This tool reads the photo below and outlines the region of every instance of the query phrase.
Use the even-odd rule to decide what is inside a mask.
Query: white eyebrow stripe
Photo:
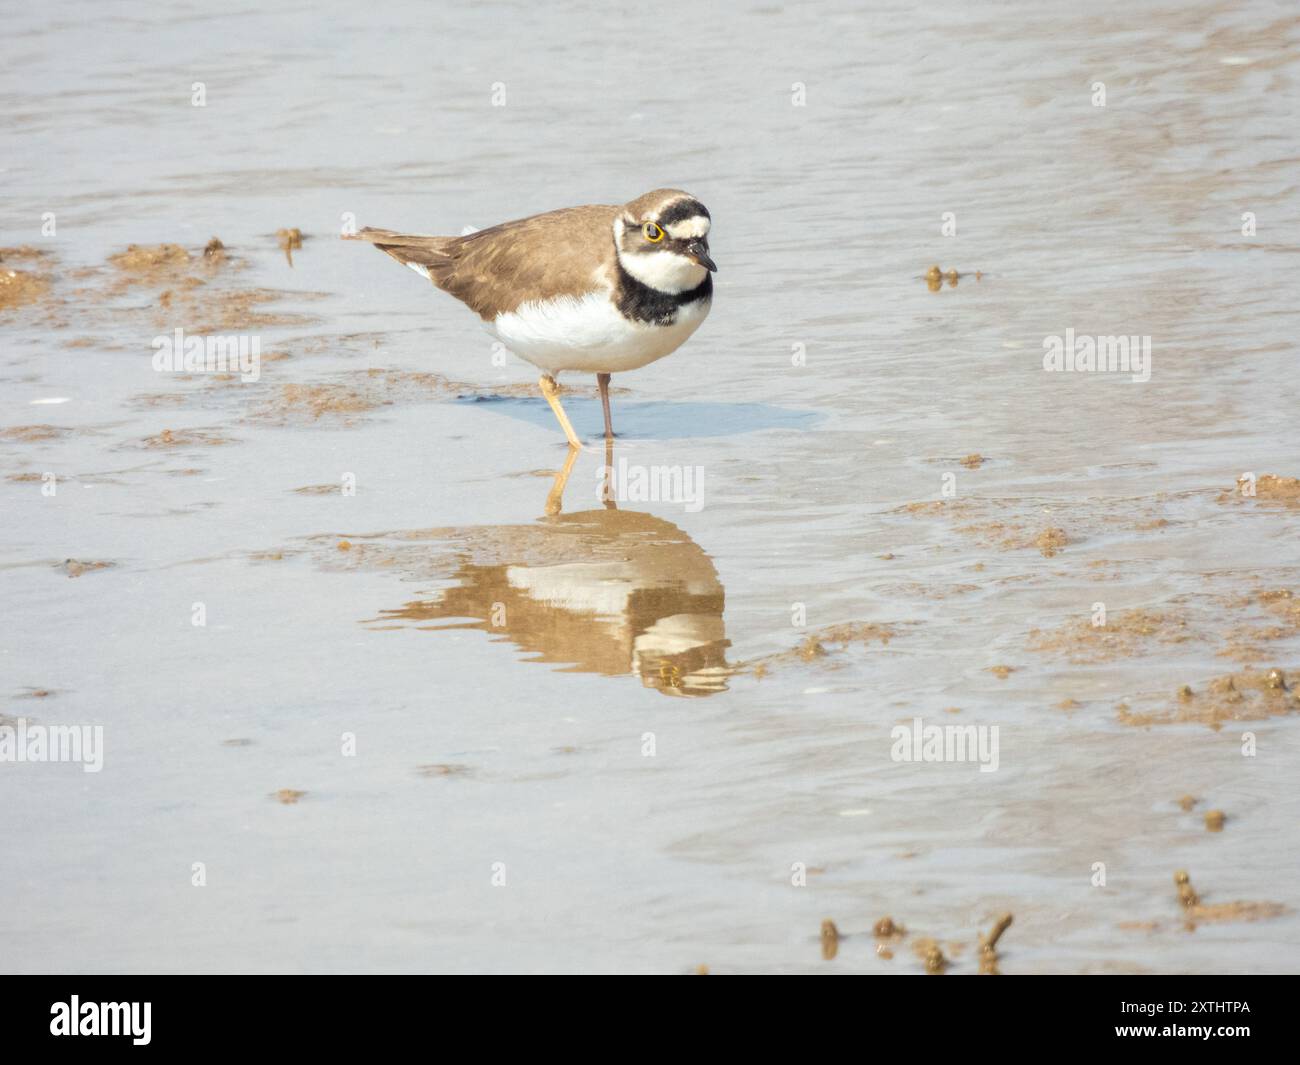
[[[698,238],[708,234],[710,226],[710,220],[702,216],[694,216],[694,217],[670,224],[664,228],[669,235],[675,239]]]

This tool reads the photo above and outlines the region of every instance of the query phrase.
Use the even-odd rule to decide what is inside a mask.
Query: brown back
[[[358,233],[358,239],[368,240],[400,262],[424,266],[435,285],[464,302],[486,321],[514,310],[523,303],[553,299],[565,295],[580,297],[598,285],[603,268],[614,261],[613,222],[623,208],[610,205],[594,205],[559,210],[501,224],[461,237],[418,236],[368,228]]]

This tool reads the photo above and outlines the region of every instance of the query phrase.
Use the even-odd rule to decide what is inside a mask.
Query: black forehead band
[[[661,226],[667,226],[680,221],[699,216],[711,221],[711,217],[704,205],[693,199],[685,199],[673,203],[657,220]]]

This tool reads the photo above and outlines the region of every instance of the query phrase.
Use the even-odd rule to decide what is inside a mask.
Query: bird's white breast
[[[511,312],[495,317],[488,329],[515,354],[551,374],[567,370],[596,373],[613,373],[636,369],[673,352],[692,335],[707,315],[712,301],[705,299],[678,308],[672,325],[660,325],[629,320],[621,314],[607,290],[596,290],[580,298],[565,296],[553,300],[525,303]]]

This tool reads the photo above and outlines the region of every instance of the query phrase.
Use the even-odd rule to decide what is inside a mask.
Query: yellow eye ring
[[[654,243],[662,241],[664,237],[664,233],[663,229],[653,222],[646,222],[642,228],[644,238],[648,241]]]

